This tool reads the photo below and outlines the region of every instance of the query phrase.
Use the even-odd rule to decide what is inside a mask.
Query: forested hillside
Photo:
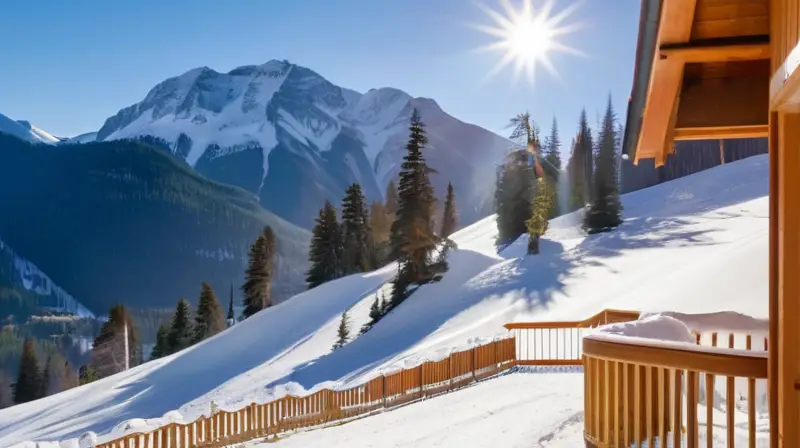
[[[273,289],[276,299],[286,298],[303,287],[309,234],[271,214],[259,206],[257,198],[244,190],[205,179],[175,157],[143,142],[121,141],[56,146],[32,145],[10,136],[0,134],[0,229],[3,240],[30,260],[95,313],[104,315],[113,304],[122,303],[138,307],[172,307],[179,297],[195,300],[201,281],[207,281],[220,291],[240,285],[249,246],[266,225],[271,225],[277,236],[278,258]]]

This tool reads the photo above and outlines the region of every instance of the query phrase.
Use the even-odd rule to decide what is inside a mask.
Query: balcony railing
[[[640,317],[640,312],[608,309],[581,321],[531,322],[519,322],[506,324],[505,328],[512,332],[516,342],[516,357],[518,365],[541,366],[577,366],[583,364],[582,353],[582,338],[588,334],[592,329],[602,325],[636,320]]]
[[[728,447],[739,446],[755,447],[758,439],[756,422],[759,397],[756,393],[756,380],[767,379],[767,357],[765,351],[752,351],[752,337],[748,336],[746,350],[701,346],[683,342],[669,342],[598,333],[583,339],[585,391],[585,438],[587,446],[598,447],[667,446],[696,448],[703,437],[708,447],[717,446],[721,438]],[[715,414],[724,420],[724,436],[715,433]],[[717,388],[717,379],[723,380],[724,388]],[[704,438],[700,432],[701,421],[705,428]]]

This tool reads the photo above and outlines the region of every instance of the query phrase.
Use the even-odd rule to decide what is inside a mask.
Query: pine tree
[[[526,232],[526,221],[531,215],[531,201],[535,194],[537,170],[540,176],[544,174],[538,161],[538,155],[541,147],[537,127],[530,119],[529,114],[523,113],[511,119],[510,125],[514,127],[510,137],[515,140],[525,145],[526,149],[515,150],[509,153],[498,174],[495,195],[495,207],[497,214],[498,235],[497,242],[500,246],[509,244]]]
[[[175,312],[171,323],[170,330],[167,339],[169,347],[169,354],[174,353],[184,349],[191,345],[193,337],[193,330],[191,322],[191,311],[189,302],[182,298],[177,303]]]
[[[0,370],[0,410],[14,405],[14,400],[12,388],[11,386],[12,382],[11,378],[7,375],[4,371]]]
[[[571,196],[569,199],[570,211],[579,209],[590,203],[592,198],[591,188],[593,175],[593,147],[591,131],[588,126],[585,109],[580,114],[579,126],[577,134],[572,143],[572,150],[567,169],[570,182],[570,188]]]
[[[274,269],[276,252],[274,231],[268,225],[252,245],[249,254],[249,264],[245,276],[245,282],[242,288],[244,296],[244,307],[243,315],[246,319],[259,311],[272,305],[271,296],[271,282]]]
[[[447,191],[440,235],[443,238],[447,238],[457,229],[457,214],[455,202],[454,191],[452,183],[448,183]]]
[[[384,265],[388,261],[389,251],[389,240],[391,220],[385,206],[380,202],[373,202],[370,207],[370,211],[369,215],[370,219],[370,231],[372,258],[372,264],[376,267]]]
[[[394,181],[389,181],[386,188],[385,201],[385,207],[387,212],[392,219],[390,220],[393,221],[395,217],[398,210],[399,204],[399,200],[396,186]]]
[[[342,315],[341,318],[337,333],[337,340],[333,347],[333,351],[342,347],[348,342],[350,333],[349,330],[349,318],[346,310]]]
[[[342,238],[342,269],[344,275],[372,270],[369,228],[369,215],[366,205],[366,200],[358,183],[353,183],[346,191],[346,195],[342,203],[342,222],[341,226]]]
[[[227,318],[226,322],[228,327],[230,327],[234,325],[235,321],[235,317],[233,305],[233,284],[231,284],[230,289],[229,305],[228,309]]]
[[[37,398],[43,398],[49,395],[49,391],[51,387],[56,388],[58,387],[57,384],[51,384],[52,366],[52,355],[46,359],[45,366],[40,378],[39,389]]]
[[[195,318],[195,325],[194,329],[195,333],[194,342],[199,342],[223,331],[226,327],[224,318],[217,298],[211,286],[204,281],[201,286],[201,292],[198,304],[197,312]]]
[[[615,115],[610,96],[608,102],[601,130],[598,136],[598,146],[592,196],[593,200],[588,210],[584,216],[584,228],[590,233],[602,232],[614,229],[622,223],[622,207],[619,196],[619,190],[617,174],[618,161],[617,154],[617,145],[618,141]]]
[[[156,338],[156,342],[152,349],[150,356],[150,360],[157,359],[169,355],[171,352],[169,345],[169,336],[171,329],[169,324],[163,324],[159,327]]]
[[[366,333],[370,329],[383,317],[384,313],[383,307],[385,305],[377,292],[375,298],[371,305],[369,315],[370,320],[362,326],[361,334]]]
[[[319,211],[319,215],[316,219],[316,224],[312,231],[312,239],[309,254],[310,267],[306,280],[310,289],[341,276],[342,270],[342,250],[340,226],[337,221],[336,208],[327,200],[325,206]]]
[[[125,334],[127,330],[128,338],[128,367],[134,367],[142,362],[141,345],[137,328],[131,316],[123,305],[115,305],[109,312],[109,318],[101,328],[100,332],[94,341],[91,356],[91,364],[98,379],[123,371],[126,365],[125,354]]]
[[[559,135],[557,122],[554,116],[549,136],[545,140],[543,155],[546,162],[545,165],[549,167],[550,176],[544,176],[550,183],[552,200],[551,209],[549,215],[550,219],[566,212],[566,210],[559,210],[558,192],[556,186],[559,178],[562,174],[561,170],[562,164],[560,152],[561,150],[561,143]]]
[[[560,170],[562,166],[560,151],[561,149],[561,145],[556,118],[554,116],[550,134],[545,140],[543,155],[548,164],[557,170]]]
[[[532,215],[526,222],[529,236],[528,245],[528,254],[539,254],[540,237],[545,234],[549,224],[548,220],[553,198],[552,188],[549,181],[545,178],[540,178],[538,181],[538,188],[532,204]]]
[[[390,239],[393,258],[398,260],[400,267],[394,282],[392,302],[396,305],[403,301],[407,294],[407,289],[409,285],[426,283],[432,279],[429,256],[439,241],[433,229],[433,212],[436,201],[428,174],[434,171],[427,166],[422,150],[427,142],[424,126],[418,110],[414,109],[411,117],[409,141],[406,146],[407,153],[404,158],[399,175],[398,204],[396,218],[392,225]]]
[[[39,398],[41,390],[41,376],[38,363],[36,356],[36,346],[35,341],[31,338],[26,338],[24,342],[23,349],[20,360],[18,375],[14,390],[14,402],[17,404],[28,402]]]
[[[74,372],[70,372],[71,368],[66,360],[58,353],[52,353],[47,359],[44,371],[42,376],[41,389],[41,397],[49,396],[63,391],[75,386],[72,379]]]

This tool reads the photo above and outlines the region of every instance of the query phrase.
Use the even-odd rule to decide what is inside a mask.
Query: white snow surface
[[[0,132],[12,135],[25,141],[33,143],[38,143],[55,144],[61,141],[58,138],[37,127],[26,121],[16,121],[0,113]]]
[[[580,320],[606,308],[629,309],[648,312],[713,313],[729,310],[758,318],[767,317],[768,157],[756,156],[623,196],[626,222],[615,231],[586,237],[580,229],[576,213],[552,220],[538,256],[525,256],[527,242],[524,236],[498,253],[494,245],[497,224],[491,216],[452,235],[459,248],[449,254],[450,269],[440,282],[420,287],[409,299],[370,330],[335,352],[330,351],[342,311],[353,311],[353,332],[365,321],[374,293],[395,275],[395,265],[330,282],[262,312],[215,337],[182,352],[66,392],[0,411],[0,447],[27,440],[70,440],[63,446],[75,446],[80,435],[92,430],[101,442],[123,434],[127,419],[151,428],[164,423],[166,416],[190,421],[209,411],[211,400],[224,409],[235,409],[252,402],[263,402],[286,393],[302,394],[324,387],[345,388],[385,372],[437,358],[506,333],[502,325],[511,321]],[[582,387],[563,374],[540,386],[531,374],[502,381],[519,382],[512,392],[477,392],[491,383],[458,394],[482,394],[472,405],[476,416],[469,423],[476,424],[489,414],[480,410],[485,403],[518,408],[521,415],[559,405],[555,397],[582,393]],[[419,424],[435,425],[443,432],[463,431],[468,420],[435,411]],[[435,434],[414,443],[411,429],[393,431],[400,438],[395,446],[437,446]],[[513,432],[512,442],[523,435],[509,419],[495,419],[494,433]],[[531,388],[544,395],[535,403],[495,395],[527,394]],[[552,421],[545,411],[541,418],[550,422],[570,420],[567,410]],[[536,419],[525,416],[530,431],[538,433]],[[321,442],[314,446],[340,446]]]

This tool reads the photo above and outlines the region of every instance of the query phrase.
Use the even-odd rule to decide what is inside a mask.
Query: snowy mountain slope
[[[12,314],[19,312],[26,313],[33,309],[25,309],[30,306],[75,314],[82,317],[93,317],[92,313],[82,304],[72,296],[57,285],[31,262],[13,251],[10,247],[0,240],[0,298],[9,301],[1,305],[7,305],[7,311]],[[11,307],[12,303],[17,304],[17,307]],[[15,296],[17,301],[12,300]],[[27,296],[31,300],[26,300]]]
[[[87,133],[81,134],[71,138],[66,139],[64,143],[87,143],[92,142],[97,140],[97,132],[89,132]]]
[[[163,414],[178,408],[179,412],[170,416],[191,419],[208,410],[212,400],[225,409],[287,393],[300,393],[323,387],[345,387],[402,366],[412,366],[426,358],[435,359],[486,338],[505,333],[502,324],[517,320],[582,319],[604,308],[695,313],[732,310],[758,317],[767,316],[767,307],[768,159],[760,155],[624,196],[627,222],[614,232],[586,237],[580,231],[574,214],[553,220],[539,256],[525,256],[525,236],[498,254],[493,243],[497,233],[492,216],[454,234],[459,249],[449,254],[450,270],[439,283],[424,286],[367,333],[331,354],[339,315],[350,305],[364,306],[375,289],[393,277],[395,267],[390,265],[376,272],[339,279],[268,310],[222,334],[187,351],[72,391],[0,412],[0,445],[28,439],[60,439],[79,436],[84,430],[107,432],[123,420],[135,418],[153,418],[144,425],[158,425]],[[190,371],[194,380],[185,382],[185,373]],[[102,440],[120,433],[122,426]]]
[[[413,97],[394,88],[373,89],[363,94],[334,85],[312,70],[284,61],[272,60],[262,65],[239,67],[227,73],[219,73],[207,67],[197,68],[163,82],[152,89],[143,101],[123,109],[108,119],[98,133],[97,140],[108,140],[152,136],[207,177],[242,187],[259,195],[265,207],[293,223],[309,228],[317,211],[327,199],[338,202],[349,184],[359,182],[370,200],[381,199],[386,185],[397,172],[407,138],[409,118],[413,107],[420,107],[432,140],[427,153],[433,167],[440,171],[432,180],[439,195],[443,196],[447,183],[452,181],[461,203],[476,205],[462,209],[462,222],[470,223],[489,213],[486,204],[494,177],[493,167],[511,145],[509,141],[479,127],[461,122],[446,114],[433,100]]]
[[[25,141],[33,143],[37,143],[56,144],[62,140],[32,125],[27,121],[15,121],[0,113],[0,132],[12,135]]]

